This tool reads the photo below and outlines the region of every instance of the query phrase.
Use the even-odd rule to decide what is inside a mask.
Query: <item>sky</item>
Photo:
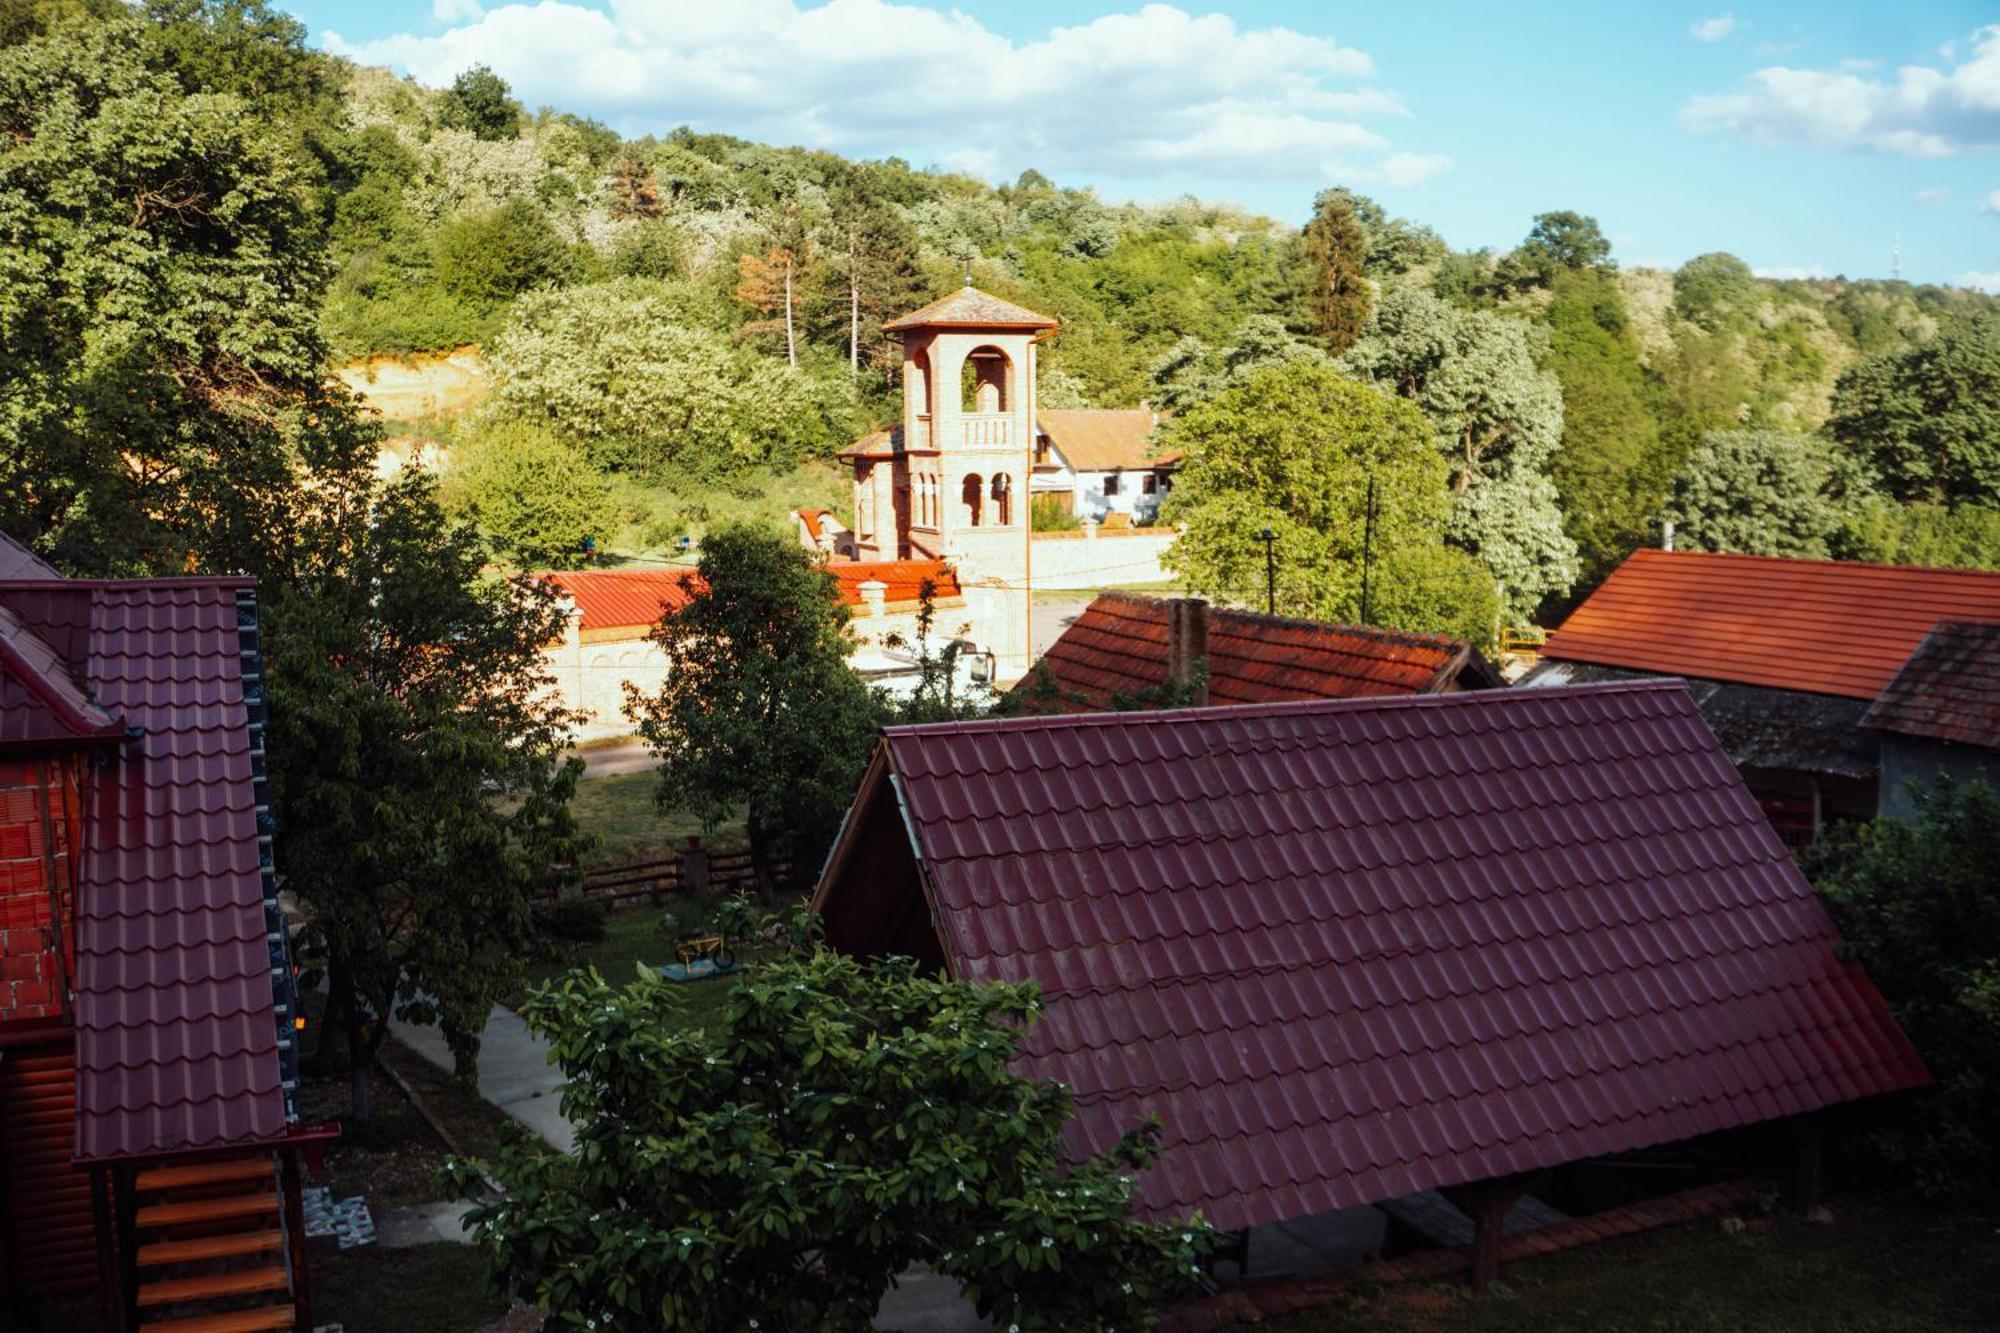
[[[2000,7],[1929,0],[1882,3],[1410,3],[1394,5],[1272,0],[1216,5],[966,0],[952,7],[884,0],[282,0],[323,48],[443,86],[462,68],[484,62],[508,79],[524,102],[593,116],[627,134],[663,133],[677,126],[964,170],[997,182],[1029,168],[1116,200],[1198,195],[1302,223],[1319,188],[1345,183],[1436,229],[1458,248],[1517,244],[1540,211],[1570,208],[1597,217],[1622,264],[1672,266],[1703,252],[1728,249],[1768,276],[1889,277],[2000,289]]]

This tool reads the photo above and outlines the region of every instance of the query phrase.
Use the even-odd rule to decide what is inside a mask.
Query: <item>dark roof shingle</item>
[[[1500,683],[1465,641],[1446,637],[1272,616],[1211,605],[1208,609],[1208,698],[1217,705],[1325,698],[1375,697],[1437,692],[1462,676],[1483,686]],[[1047,710],[1036,702],[1039,674],[1033,671],[1015,688],[1029,711],[1099,711],[1164,686],[1168,676],[1170,601],[1121,591],[1100,594],[1046,650],[1039,662],[1058,694]]]
[[[2000,573],[1645,549],[1634,552],[1547,640],[1544,658],[1636,668],[1647,671],[1865,699],[1877,695],[1939,619],[2000,619]]]
[[[1026,1038],[1020,1073],[1064,1081],[1077,1098],[1071,1150],[1101,1152],[1154,1112],[1163,1119],[1162,1155],[1141,1182],[1141,1210],[1156,1217],[1198,1210],[1223,1229],[1279,1220],[1686,1138],[1914,1085],[1928,1075],[1865,974],[1839,957],[1833,925],[1677,682],[891,728],[883,743],[951,970],[963,978],[1038,982],[1047,1010]],[[833,931],[843,909],[838,855],[816,899]]]
[[[1868,711],[1862,725],[1873,729],[2000,750],[2000,622],[1941,622],[1928,634]]]

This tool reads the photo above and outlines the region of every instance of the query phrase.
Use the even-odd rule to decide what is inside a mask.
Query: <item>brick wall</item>
[[[0,1022],[58,1017],[66,1011],[66,979],[73,965],[73,849],[71,844],[75,807],[68,771],[56,760],[0,760]]]

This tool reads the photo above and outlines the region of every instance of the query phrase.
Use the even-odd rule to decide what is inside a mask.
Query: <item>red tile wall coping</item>
[[[1386,1285],[1447,1279],[1469,1270],[1470,1256],[1464,1249],[1430,1249],[1332,1274],[1274,1280],[1214,1295],[1168,1312],[1158,1325],[1159,1333],[1206,1333],[1293,1314],[1329,1303],[1360,1282]],[[1721,1215],[1777,1188],[1770,1181],[1754,1179],[1702,1187],[1666,1197],[1634,1203],[1556,1225],[1510,1235],[1502,1246],[1502,1264],[1511,1264],[1589,1244]]]

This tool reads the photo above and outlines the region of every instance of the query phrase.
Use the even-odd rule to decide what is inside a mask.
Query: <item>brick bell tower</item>
[[[976,631],[994,650],[1003,676],[1022,674],[1029,665],[1030,518],[1028,501],[1036,436],[1036,345],[1055,330],[1059,322],[968,286],[883,326],[902,338],[904,396],[900,438],[891,475],[857,480],[857,513],[895,514],[901,545],[911,556],[943,558],[954,564],[974,614]]]

